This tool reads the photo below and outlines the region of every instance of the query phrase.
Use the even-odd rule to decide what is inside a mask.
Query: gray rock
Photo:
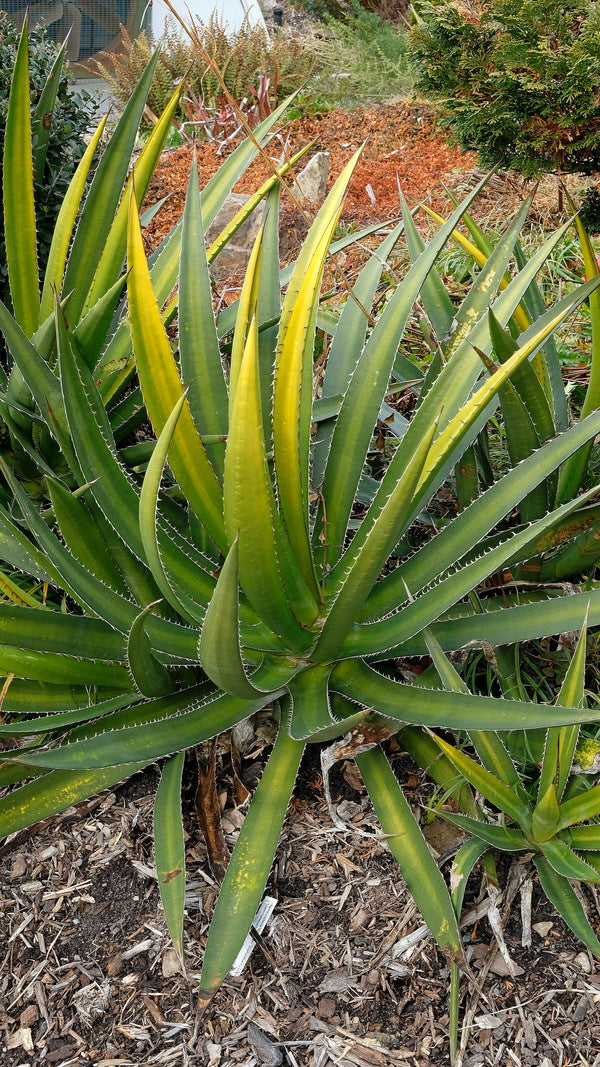
[[[330,162],[330,153],[317,151],[297,177],[296,185],[302,196],[311,203],[315,203],[323,199],[326,193]]]
[[[217,280],[225,279],[245,269],[247,265],[251,250],[260,228],[262,217],[261,209],[253,212],[218,255],[212,265],[212,270]],[[208,248],[249,199],[248,195],[231,193],[225,201],[205,235]]]

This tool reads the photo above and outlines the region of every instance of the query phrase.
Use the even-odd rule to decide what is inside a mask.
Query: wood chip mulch
[[[173,951],[161,912],[152,857],[152,808],[158,773],[153,767],[121,787],[64,814],[35,834],[19,833],[0,852],[0,1067],[122,1067],[138,1065],[225,1067],[270,1065],[288,1067],[423,1067],[448,1063],[448,966],[427,935],[377,825],[353,765],[337,769],[330,786],[335,825],[325,803],[318,763],[314,758],[304,768],[267,890],[277,901],[274,914],[240,977],[229,980],[204,1016],[197,1015],[194,989],[217,888],[207,865],[204,847],[191,815],[187,826],[186,975]],[[529,867],[521,864],[508,873],[504,897],[494,903],[504,915],[506,963],[494,939],[487,917],[491,900],[476,884],[465,914],[465,935],[474,981],[463,980],[465,1027],[462,1066],[539,1067],[600,1067],[600,977],[591,958],[573,939],[546,901],[532,892]],[[414,807],[427,802],[414,769],[400,765],[397,771]],[[225,809],[224,827],[230,848],[244,815],[240,809]],[[430,836],[438,849],[446,849],[446,841]]]

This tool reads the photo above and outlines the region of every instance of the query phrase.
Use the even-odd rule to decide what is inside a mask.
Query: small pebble
[[[587,953],[582,951],[578,953],[575,957],[573,961],[574,965],[576,966],[586,973],[591,973],[592,967],[589,957]]]

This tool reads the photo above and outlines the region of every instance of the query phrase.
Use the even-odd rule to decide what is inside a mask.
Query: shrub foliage
[[[85,148],[83,136],[90,127],[92,106],[88,94],[78,94],[70,88],[67,73],[63,67],[59,80],[56,103],[51,115],[44,165],[35,171],[35,192],[38,227],[38,252],[41,263],[45,261],[58,213],[75,168]],[[34,117],[46,83],[57,57],[57,48],[39,27],[30,31],[30,79],[31,112]],[[13,69],[19,39],[17,30],[6,15],[0,11],[0,143],[4,142],[7,109]],[[0,297],[5,303],[9,300],[4,232],[0,229]],[[0,198],[2,193],[2,174],[0,168]]]
[[[419,21],[410,34],[410,51],[417,70],[418,87],[443,105],[444,121],[463,149],[477,149],[483,167],[502,164],[532,177],[553,169],[591,173],[600,165],[600,10],[591,0],[482,0],[471,4],[419,4]]]

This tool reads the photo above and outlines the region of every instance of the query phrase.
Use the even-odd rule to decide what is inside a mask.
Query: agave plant
[[[496,296],[527,208],[519,212],[458,313],[454,344],[421,384],[415,415],[403,431],[384,475],[377,482],[368,468],[371,433],[395,386],[419,376],[398,348],[416,299],[440,287],[434,263],[476,190],[422,250],[379,314],[368,317],[383,265],[403,232],[414,241],[411,214],[383,240],[339,314],[322,315],[320,282],[356,158],[343,171],[311,228],[293,270],[278,271],[278,186],[267,189],[264,223],[251,258],[239,300],[216,319],[203,229],[224,179],[200,193],[193,168],[181,227],[153,268],[147,263],[133,182],[128,195],[128,305],[109,341],[103,319],[80,331],[91,278],[68,271],[54,309],[53,362],[45,359],[23,325],[0,307],[0,327],[32,396],[30,418],[60,450],[63,468],[44,466],[44,498],[7,460],[1,460],[0,551],[5,560],[48,586],[0,605],[0,665],[5,677],[1,734],[22,741],[0,769],[0,784],[17,786],[0,800],[0,832],[9,835],[165,757],[155,810],[156,865],[165,912],[175,946],[182,951],[184,860],[180,785],[185,751],[267,707],[278,723],[277,738],[231,857],[209,935],[201,981],[201,1000],[208,1003],[229,970],[260,903],[305,745],[347,735],[390,846],[436,940],[453,961],[463,961],[456,909],[378,741],[408,723],[460,731],[489,731],[573,726],[593,716],[576,701],[549,706],[411,686],[396,678],[388,662],[403,652],[424,652],[430,627],[444,648],[535,636],[582,624],[582,595],[529,601],[474,617],[465,598],[508,561],[526,557],[546,534],[589,502],[593,489],[495,540],[485,541],[518,504],[600,431],[600,413],[594,412],[523,460],[417,551],[407,547],[406,535],[494,410],[501,387],[539,355],[554,330],[597,286],[595,278],[539,317],[500,368],[489,368],[495,325],[505,328],[544,259],[541,252]],[[144,462],[128,468],[122,460],[108,403],[127,358],[132,345],[143,406],[153,430]],[[329,330],[329,354],[322,381],[315,384],[313,365],[318,324]],[[600,622],[600,592],[593,590],[584,597],[591,622]],[[178,263],[178,303],[170,300],[173,260]],[[176,352],[167,329],[176,305],[178,330]]]

